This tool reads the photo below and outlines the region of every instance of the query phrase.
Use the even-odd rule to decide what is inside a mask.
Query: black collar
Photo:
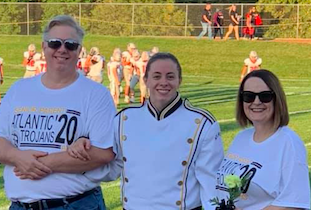
[[[149,111],[158,121],[163,119],[167,117],[171,114],[177,109],[179,108],[182,103],[182,100],[179,93],[178,92],[174,100],[169,104],[159,113],[158,112],[155,107],[151,104],[150,100],[147,101],[147,106]]]

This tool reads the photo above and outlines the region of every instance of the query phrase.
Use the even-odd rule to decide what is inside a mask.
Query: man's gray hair
[[[53,27],[56,26],[69,26],[75,29],[77,33],[79,41],[80,45],[84,36],[84,31],[80,26],[71,16],[65,15],[57,15],[59,16],[55,16],[46,26],[43,32],[43,41],[45,41],[49,39],[48,34]]]

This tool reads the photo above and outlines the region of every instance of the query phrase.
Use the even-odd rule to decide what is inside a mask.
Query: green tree
[[[22,28],[26,29],[26,16],[23,14],[26,14],[26,5],[12,4],[0,4],[0,15],[1,13],[0,20],[0,34],[14,35],[19,34],[22,32]]]
[[[268,4],[263,6],[259,6],[260,10],[271,15],[274,20],[270,21],[267,25],[271,25],[265,33],[265,36],[273,38],[275,37],[286,38],[297,38],[297,15],[299,11],[299,22],[298,33],[300,38],[307,38],[311,37],[311,15],[310,17],[311,11],[311,6],[302,4],[310,4],[311,0],[259,0],[258,3],[261,4]],[[279,5],[272,5],[274,4],[281,4]],[[285,3],[287,5],[281,5]],[[299,4],[299,10],[297,9]]]
[[[134,4],[134,6],[131,4],[106,4],[104,5],[94,5],[91,11],[89,20],[83,16],[83,26],[91,33],[109,35],[118,35],[122,36],[127,35],[150,35],[183,35],[185,22],[185,7],[171,4],[161,5],[152,5]],[[173,3],[173,0],[166,1],[164,0],[158,1],[160,0],[117,0],[113,3]],[[112,3],[112,0],[103,0],[102,3]],[[191,30],[191,24],[190,26],[189,34]],[[133,13],[134,15],[134,21],[133,18]]]

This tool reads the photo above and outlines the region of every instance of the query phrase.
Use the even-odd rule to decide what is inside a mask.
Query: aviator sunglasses
[[[258,96],[260,101],[263,103],[267,103],[271,102],[274,98],[275,97],[275,93],[272,91],[264,91],[257,93],[249,91],[242,91],[241,93],[241,97],[243,101],[247,103],[251,103],[255,101],[256,96]]]
[[[62,45],[63,43],[65,47],[65,48],[70,51],[76,51],[80,44],[77,41],[69,39],[64,40],[55,38],[56,39],[50,39],[45,41],[48,43],[48,47],[54,49],[59,49]]]

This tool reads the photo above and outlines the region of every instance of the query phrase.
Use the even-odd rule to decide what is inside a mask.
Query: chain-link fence
[[[33,35],[40,34],[47,21],[52,17],[59,14],[68,14],[74,16],[80,23],[87,33],[92,34],[123,36],[197,36],[202,30],[200,22],[202,12],[205,6],[204,4],[116,4],[92,3],[93,4],[80,3],[0,3],[0,34],[4,35]],[[237,4],[237,11],[241,18],[240,25],[241,32],[246,23],[245,16],[250,7],[255,6],[262,19],[262,24],[257,29],[257,34],[262,37],[273,38],[277,37],[284,38],[311,38],[311,5],[301,4]],[[230,4],[212,4],[212,14],[218,9],[223,10],[224,18],[224,28],[226,29],[229,24],[229,10]]]

